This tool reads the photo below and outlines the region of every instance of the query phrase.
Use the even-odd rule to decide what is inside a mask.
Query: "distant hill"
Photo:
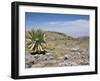
[[[78,39],[83,40],[88,40],[90,38],[87,36],[83,36],[85,37],[81,37]]]
[[[46,35],[47,40],[60,40],[69,39],[69,40],[74,38],[72,37],[60,32],[56,32],[46,31],[44,32]]]
[[[46,41],[48,45],[48,49],[50,52],[54,52],[55,54],[59,52],[60,53],[61,51],[62,55],[65,50],[63,49],[72,48],[77,48],[75,47],[80,48],[89,48],[89,37],[82,37],[76,38],[72,37],[60,32],[46,31],[42,31],[45,33],[46,37]]]

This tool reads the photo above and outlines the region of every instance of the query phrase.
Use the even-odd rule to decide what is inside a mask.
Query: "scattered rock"
[[[68,55],[65,55],[64,58],[64,60],[68,60]]]
[[[75,52],[79,51],[79,48],[71,48],[70,50],[71,52]]]
[[[45,55],[41,54],[38,54],[32,55],[27,52],[26,51],[25,60],[25,66],[26,68],[37,67],[52,67],[59,66],[57,67],[62,66],[72,66],[85,65],[89,65],[89,50],[87,49],[73,48],[71,49],[66,49],[68,50],[63,52],[66,53],[61,56],[58,56],[58,57],[51,53],[46,53]]]

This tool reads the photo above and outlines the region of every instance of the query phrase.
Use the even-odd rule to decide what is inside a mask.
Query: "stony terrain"
[[[88,49],[82,49],[75,48],[71,49],[66,49],[67,53],[66,54],[62,56],[58,56],[58,57],[52,54],[48,53],[44,55],[43,54],[37,55],[39,54],[33,55],[29,55],[31,54],[26,53],[26,68],[35,67],[43,67],[50,66],[48,67],[57,66],[71,66],[84,65],[88,65],[89,63],[89,56]]]
[[[45,32],[46,36],[46,38],[48,46],[47,53],[45,55],[41,54],[38,54],[32,55],[28,53],[30,52],[26,51],[25,58],[25,67],[28,68],[43,67],[55,67],[70,66],[88,65],[89,65],[89,38],[87,37],[78,38],[74,38],[69,36],[64,35],[66,34],[55,32]]]

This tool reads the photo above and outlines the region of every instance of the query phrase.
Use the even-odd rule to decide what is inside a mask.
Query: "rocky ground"
[[[55,67],[70,66],[74,66],[85,65],[89,65],[89,50],[88,49],[76,48],[63,48],[62,51],[63,49],[67,51],[63,51],[66,52],[61,56],[56,56],[55,54],[49,53],[44,54],[46,55],[41,54],[37,54],[33,55],[29,54],[26,50],[25,61],[25,67],[28,68],[43,67]]]
[[[48,46],[46,50],[48,52],[45,55],[41,54],[37,54],[33,55],[29,54],[27,50],[26,49],[25,62],[25,66],[26,68],[45,67],[55,67],[70,66],[76,66],[89,65],[89,55],[90,57],[89,52],[89,37],[83,37],[75,38],[67,35],[63,33],[57,32],[46,31],[44,32],[46,36],[46,41]]]

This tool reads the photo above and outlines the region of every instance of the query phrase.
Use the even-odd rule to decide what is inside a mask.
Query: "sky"
[[[75,37],[88,36],[89,36],[89,15],[82,15],[76,14],[78,15],[70,14],[58,14],[44,13],[40,13],[26,12],[25,15],[25,23],[26,31],[32,29],[32,28],[37,29],[41,29],[45,31],[53,31],[65,33],[67,35]]]

